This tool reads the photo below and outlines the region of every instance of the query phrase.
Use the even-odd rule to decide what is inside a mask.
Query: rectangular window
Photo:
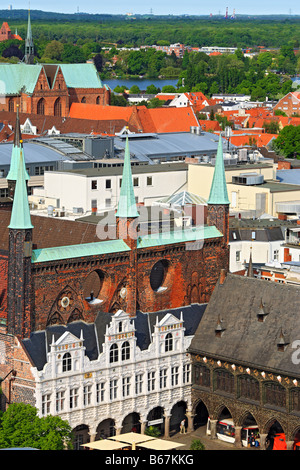
[[[97,190],[97,180],[92,180],[91,183],[91,189],[93,190]]]
[[[184,384],[189,383],[190,383],[190,364],[186,364],[184,365],[183,366],[183,382]]]
[[[51,394],[47,394],[42,396],[42,415],[45,415],[50,413],[51,398]]]
[[[133,180],[133,184],[135,187],[139,186],[139,178],[138,177],[134,177]]]
[[[278,260],[279,256],[279,250],[277,249],[278,250],[274,250],[273,258],[274,260]]]
[[[171,368],[171,385],[174,386],[178,385],[179,377],[179,367],[177,366],[175,366]]]
[[[236,251],[236,261],[239,262],[240,260],[241,251]]]
[[[105,206],[106,208],[110,208],[111,206],[111,198],[107,198],[106,200],[105,198]]]
[[[167,369],[164,369],[160,370],[160,388],[163,389],[161,388],[166,388],[167,384]]]
[[[148,372],[148,391],[152,391],[155,390],[155,372]]]
[[[105,181],[105,188],[107,189],[111,189],[111,180],[109,179]]]
[[[129,396],[130,394],[130,377],[123,377],[122,380],[122,396],[125,397]]]
[[[105,383],[103,382],[96,384],[96,402],[99,403],[103,402],[104,400],[104,389]]]
[[[84,406],[90,405],[91,404],[92,392],[92,385],[86,385],[85,387],[84,385],[83,392],[84,392],[83,394]]]
[[[78,407],[79,389],[77,388],[72,388],[74,389],[70,389],[70,409],[73,409]]]
[[[135,378],[135,393],[138,394],[142,393],[142,374],[137,374]]]
[[[116,399],[117,397],[117,380],[115,379],[111,380],[110,381],[110,400]]]
[[[64,410],[65,396],[65,391],[58,391],[56,394],[56,412],[60,412]]]
[[[147,186],[152,186],[152,176],[148,176],[147,179]]]

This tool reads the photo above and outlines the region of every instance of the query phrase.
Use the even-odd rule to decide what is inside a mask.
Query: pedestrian
[[[180,433],[184,433],[186,432],[185,425],[185,420],[184,418],[181,422],[180,427]]]

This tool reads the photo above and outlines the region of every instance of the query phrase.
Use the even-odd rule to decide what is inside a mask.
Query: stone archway
[[[180,429],[180,424],[183,419],[185,419],[186,423],[186,428],[187,426],[187,419],[186,417],[187,405],[185,401],[181,401],[179,402],[178,402],[172,407],[171,412],[170,422],[169,429],[171,435],[179,431]]]
[[[96,440],[103,439],[113,436],[116,434],[115,424],[115,420],[111,418],[108,418],[99,423],[97,427],[96,434]]]
[[[164,408],[163,408],[159,406],[157,407],[156,407],[151,410],[150,411],[147,416],[147,427],[154,426],[159,430],[161,434],[164,434],[165,428],[165,423]]]
[[[82,444],[84,444],[90,442],[89,427],[86,425],[82,424],[75,427],[72,432],[74,437],[73,442],[74,450],[83,450]]]
[[[121,433],[123,434],[129,432],[135,432],[140,433],[141,429],[140,419],[140,415],[136,412],[132,412],[125,417],[122,423],[122,429]]]
[[[194,429],[197,429],[202,426],[206,426],[207,424],[208,419],[209,415],[208,410],[205,404],[201,399],[197,404],[195,408],[194,415]]]

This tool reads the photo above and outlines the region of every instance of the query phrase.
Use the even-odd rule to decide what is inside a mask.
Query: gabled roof
[[[300,373],[298,361],[292,361],[292,355],[296,350],[292,343],[300,339],[300,323],[299,319],[300,299],[300,285],[281,284],[260,279],[231,274],[227,274],[224,284],[217,283],[197,331],[191,343],[189,350],[196,354],[202,354],[226,361],[230,361],[250,367],[276,371],[300,377]],[[280,340],[281,328],[288,341],[288,345],[284,351],[279,351],[277,347]],[[217,337],[215,332],[219,316],[226,328],[221,337]],[[268,314],[263,322],[257,320],[262,302]]]

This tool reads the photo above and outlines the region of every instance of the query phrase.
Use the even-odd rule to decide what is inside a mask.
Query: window
[[[165,338],[165,352],[168,352],[173,350],[173,338],[171,333],[168,333]]]
[[[91,189],[93,190],[97,190],[97,180],[92,180],[91,183]]]
[[[234,393],[234,376],[230,373],[226,371],[220,370],[222,371],[216,371],[215,379],[216,377],[215,384],[216,390],[218,390],[232,394]]]
[[[92,392],[92,386],[90,385],[85,385],[83,389],[83,394],[84,406],[90,405],[91,404]]]
[[[139,178],[138,177],[134,177],[133,180],[133,186],[137,187],[138,185],[139,187]]]
[[[278,260],[279,256],[279,250],[277,249],[278,250],[274,250],[273,257],[274,260]]]
[[[62,364],[62,370],[63,372],[70,371],[72,368],[72,361],[71,354],[69,353],[65,353],[63,357]]]
[[[60,412],[64,410],[65,396],[65,391],[59,391],[57,392],[56,393],[56,412]]]
[[[241,251],[236,251],[236,261],[239,262],[240,260]]]
[[[118,332],[122,332],[122,322],[120,321],[118,325]]]
[[[125,397],[129,396],[130,394],[130,377],[123,377],[122,380],[122,396]]]
[[[148,372],[148,391],[152,391],[155,390],[155,373],[154,371],[152,372]]]
[[[253,230],[251,236],[253,241],[254,240],[256,239],[256,232],[254,231]]]
[[[277,406],[278,407],[285,408],[286,406],[286,391],[284,387],[278,384],[274,383],[275,384],[271,383],[265,385],[265,403]]]
[[[152,186],[152,176],[148,176],[147,179],[147,186]]]
[[[92,210],[93,208],[97,208],[97,200],[91,200],[91,206]]]
[[[160,372],[160,386],[161,390],[162,388],[166,388],[167,382],[167,369],[161,369]]]
[[[298,389],[293,389],[291,392],[291,410],[293,411],[300,412],[300,390]]]
[[[150,274],[150,282],[151,288],[155,291],[157,291],[162,285],[163,284],[166,272],[166,267],[163,261],[159,260],[153,267]]]
[[[130,359],[130,345],[127,341],[122,344],[121,351],[122,361]]]
[[[57,98],[54,104],[54,116],[61,116],[62,114],[62,107],[60,98]]]
[[[105,188],[107,189],[111,189],[111,180],[109,179],[105,181]]]
[[[142,393],[142,374],[137,374],[135,378],[135,393],[138,394]]]
[[[171,368],[171,385],[174,386],[178,385],[179,377],[179,367],[177,366],[175,366]]]
[[[45,102],[44,98],[42,98],[38,101],[37,106],[37,114],[42,115],[44,115],[45,111]]]
[[[50,413],[51,398],[51,394],[47,394],[42,396],[42,415],[45,415]]]
[[[105,207],[107,208],[111,207],[111,198],[106,198],[105,201]]]
[[[96,384],[96,402],[99,403],[103,402],[104,400],[104,389],[105,383],[103,382]]]
[[[117,344],[113,344],[110,349],[110,355],[109,362],[112,363],[117,362],[118,360],[118,348]]]
[[[196,385],[198,385],[208,387],[210,386],[210,369],[203,365],[195,365],[194,372],[194,380]]]
[[[239,382],[240,388],[239,392],[241,397],[247,398],[252,400],[259,401],[260,397],[259,388],[259,382],[253,378],[251,377],[245,376],[241,376]]]
[[[110,380],[110,400],[116,399],[117,397],[117,379],[114,379]]]
[[[190,364],[184,364],[183,367],[183,383],[185,384],[190,382]]]
[[[78,400],[79,394],[78,396],[79,389],[77,388],[72,388],[74,389],[70,389],[70,409],[73,409],[78,407]]]

